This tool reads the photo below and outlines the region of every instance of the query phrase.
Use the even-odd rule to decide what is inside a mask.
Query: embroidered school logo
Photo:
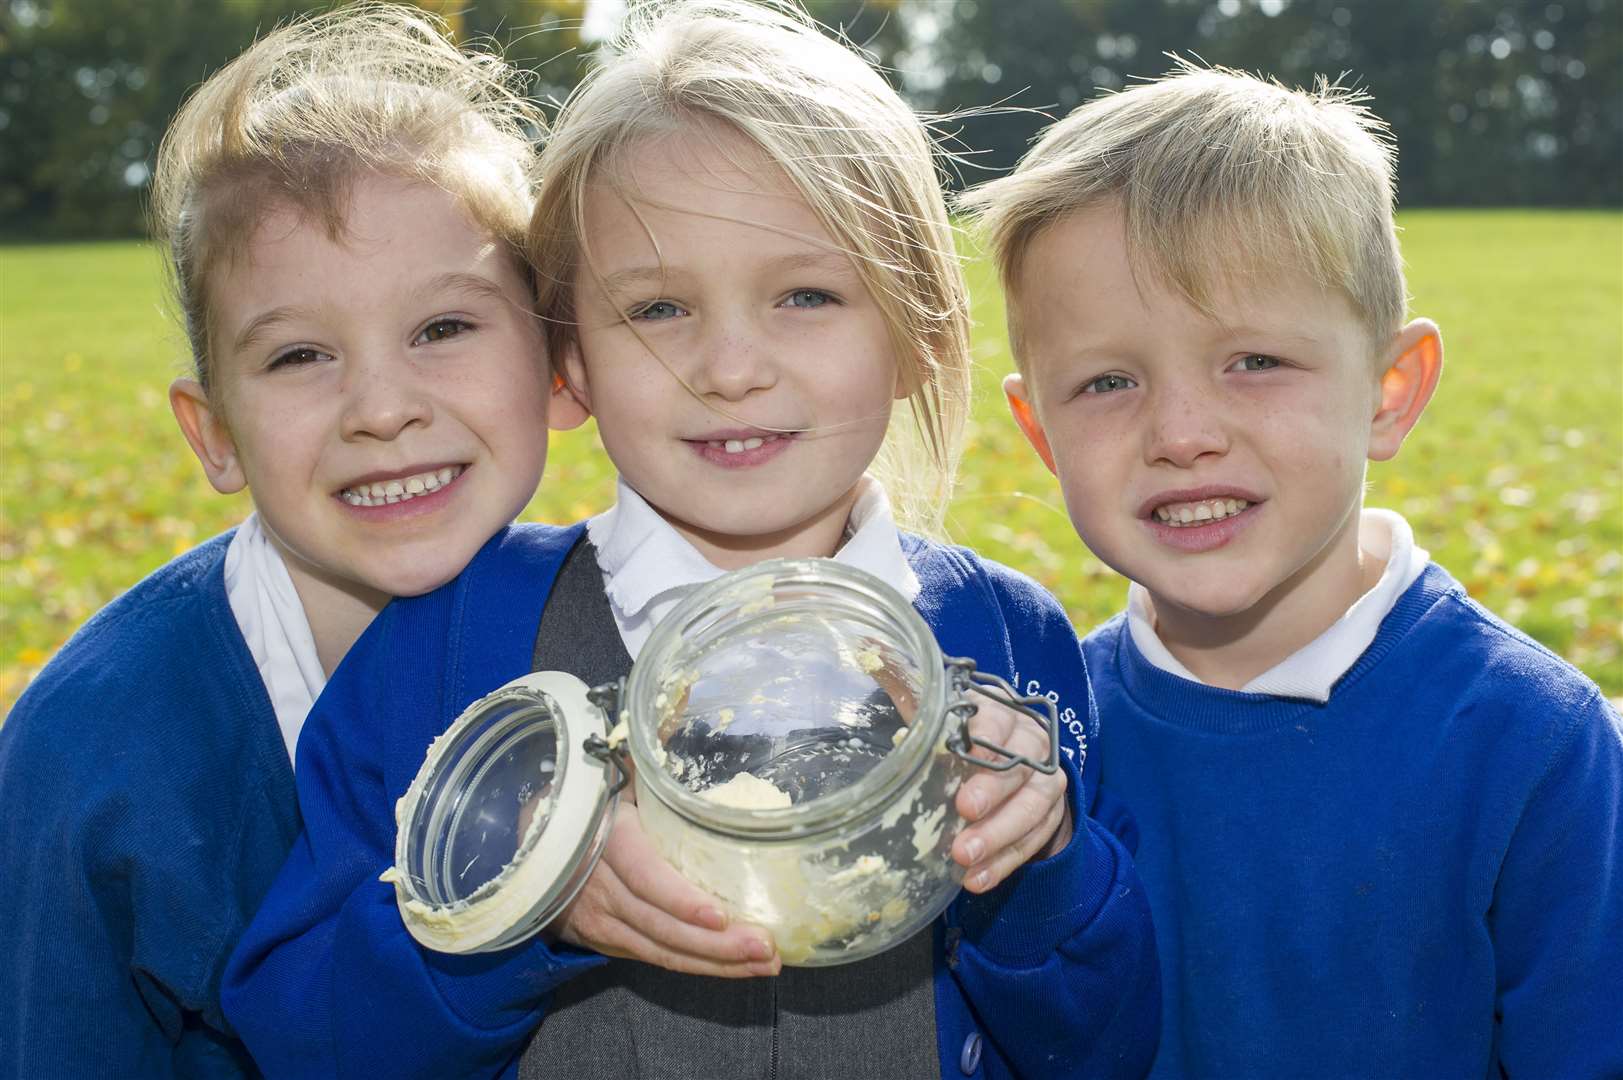
[[[1010,683],[1027,696],[1041,696],[1054,705],[1057,711],[1060,728],[1070,735],[1072,742],[1061,741],[1061,750],[1080,770],[1085,759],[1087,746],[1086,718],[1078,716],[1075,709],[1070,707],[1061,708],[1058,692],[1043,690],[1039,680],[1033,679],[1024,682],[1017,671]]]

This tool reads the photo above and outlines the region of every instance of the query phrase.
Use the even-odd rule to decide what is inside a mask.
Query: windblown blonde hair
[[[855,266],[884,317],[911,408],[893,420],[877,466],[903,524],[928,532],[939,532],[959,453],[970,381],[967,296],[931,142],[923,122],[860,54],[826,36],[796,7],[731,0],[678,0],[636,4],[605,56],[563,106],[541,160],[546,177],[529,230],[529,255],[537,277],[538,305],[556,364],[576,338],[575,276],[592,270],[583,212],[589,186],[604,182],[634,203],[624,169],[627,152],[648,139],[719,123],[741,134],[784,172]]]
[[[1161,79],[1089,101],[1049,128],[1012,174],[965,193],[960,204],[973,213],[994,256],[1008,300],[1010,332],[1017,364],[1024,366],[1018,304],[1024,255],[1043,228],[1073,213],[1109,203],[1122,207],[1130,261],[1182,293],[1195,307],[1211,315],[1214,293],[1249,275],[1304,274],[1347,295],[1377,350],[1399,329],[1406,311],[1406,290],[1392,215],[1395,154],[1386,125],[1363,106],[1364,94],[1320,79],[1311,93],[1224,68],[1201,68],[1180,60],[1177,70]]]
[[[324,224],[333,239],[343,236],[349,190],[358,175],[375,172],[434,185],[456,197],[474,223],[505,245],[528,279],[522,251],[537,180],[534,139],[543,127],[542,114],[526,100],[520,75],[493,55],[460,49],[447,38],[443,22],[405,5],[362,3],[282,27],[258,41],[205,82],[184,104],[162,140],[153,184],[150,213],[152,230],[166,256],[174,305],[186,332],[199,382],[210,387],[209,280],[222,262],[241,257],[266,213],[285,206]]]

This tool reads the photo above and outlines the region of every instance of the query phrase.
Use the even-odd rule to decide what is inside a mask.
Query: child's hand
[[[1071,838],[1072,828],[1066,796],[1067,782],[1063,769],[1048,776],[1020,764],[1002,773],[976,768],[957,793],[955,807],[969,824],[953,842],[952,857],[966,868],[965,888],[974,893],[988,892],[1031,858],[1046,858],[1062,850]],[[971,733],[1040,762],[1048,757],[1047,733],[1031,718],[995,701],[977,698],[978,711],[970,721]],[[991,759],[991,753],[977,747],[974,756]]]
[[[688,882],[653,848],[641,827],[636,805],[622,796],[603,855],[584,886],[555,925],[562,940],[611,956],[635,959],[682,973],[735,978],[777,975],[782,964],[770,936],[757,927],[740,923],[732,925],[717,899]]]

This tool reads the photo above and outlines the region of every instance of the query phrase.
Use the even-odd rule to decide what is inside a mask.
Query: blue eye
[[[420,343],[442,341],[462,334],[472,329],[472,325],[463,320],[455,318],[444,318],[435,320],[426,326],[419,334],[415,342]]]
[[[653,321],[663,321],[677,317],[685,313],[683,309],[673,302],[661,300],[657,300],[642,305],[632,310],[628,317],[634,320]]]
[[[834,298],[829,294],[821,290],[813,289],[797,289],[788,295],[784,302],[784,306],[807,309],[815,309],[834,302]]]
[[[1086,383],[1081,389],[1081,393],[1088,394],[1105,394],[1128,389],[1136,387],[1136,382],[1126,376],[1112,373],[1100,376]]]
[[[285,350],[272,358],[267,366],[268,371],[290,366],[301,366],[331,358],[327,354],[310,347],[300,346]]]
[[[1252,354],[1243,357],[1233,365],[1234,369],[1253,372],[1269,370],[1279,367],[1281,362],[1276,358],[1260,354]]]

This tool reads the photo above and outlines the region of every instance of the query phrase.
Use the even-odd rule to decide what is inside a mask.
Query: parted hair
[[[1310,92],[1230,69],[1200,67],[1182,60],[1168,76],[1091,100],[1048,128],[1011,174],[966,192],[959,205],[975,217],[1009,299],[1010,332],[1017,363],[1023,365],[1018,304],[1024,255],[1045,227],[1071,214],[1103,205],[1118,205],[1123,213],[1128,252],[1136,271],[1152,274],[1209,315],[1215,290],[1275,274],[1304,275],[1346,295],[1378,350],[1400,327],[1406,310],[1405,284],[1393,219],[1395,150],[1386,125],[1364,106],[1366,95],[1320,78]]]
[[[359,174],[379,173],[435,186],[453,195],[474,223],[504,245],[529,277],[522,246],[538,178],[534,141],[544,127],[542,114],[526,98],[523,77],[493,54],[458,47],[448,37],[442,21],[406,5],[364,2],[282,26],[259,40],[203,83],[176,114],[160,146],[150,202],[151,229],[166,258],[173,304],[187,336],[198,381],[210,388],[209,281],[216,269],[243,255],[265,215],[283,207],[322,223],[335,240],[343,237],[349,193]]]
[[[577,335],[575,285],[579,273],[594,273],[584,219],[587,191],[600,183],[636,204],[626,166],[629,151],[646,141],[679,132],[701,138],[718,123],[740,134],[783,171],[855,267],[883,314],[911,408],[893,419],[877,468],[904,523],[930,532],[939,530],[961,442],[970,378],[968,297],[937,170],[936,149],[925,124],[860,53],[825,34],[799,9],[786,3],[739,0],[657,0],[634,4],[619,34],[560,110],[541,162],[546,177],[529,230],[529,257],[536,270],[538,305],[556,364]]]

